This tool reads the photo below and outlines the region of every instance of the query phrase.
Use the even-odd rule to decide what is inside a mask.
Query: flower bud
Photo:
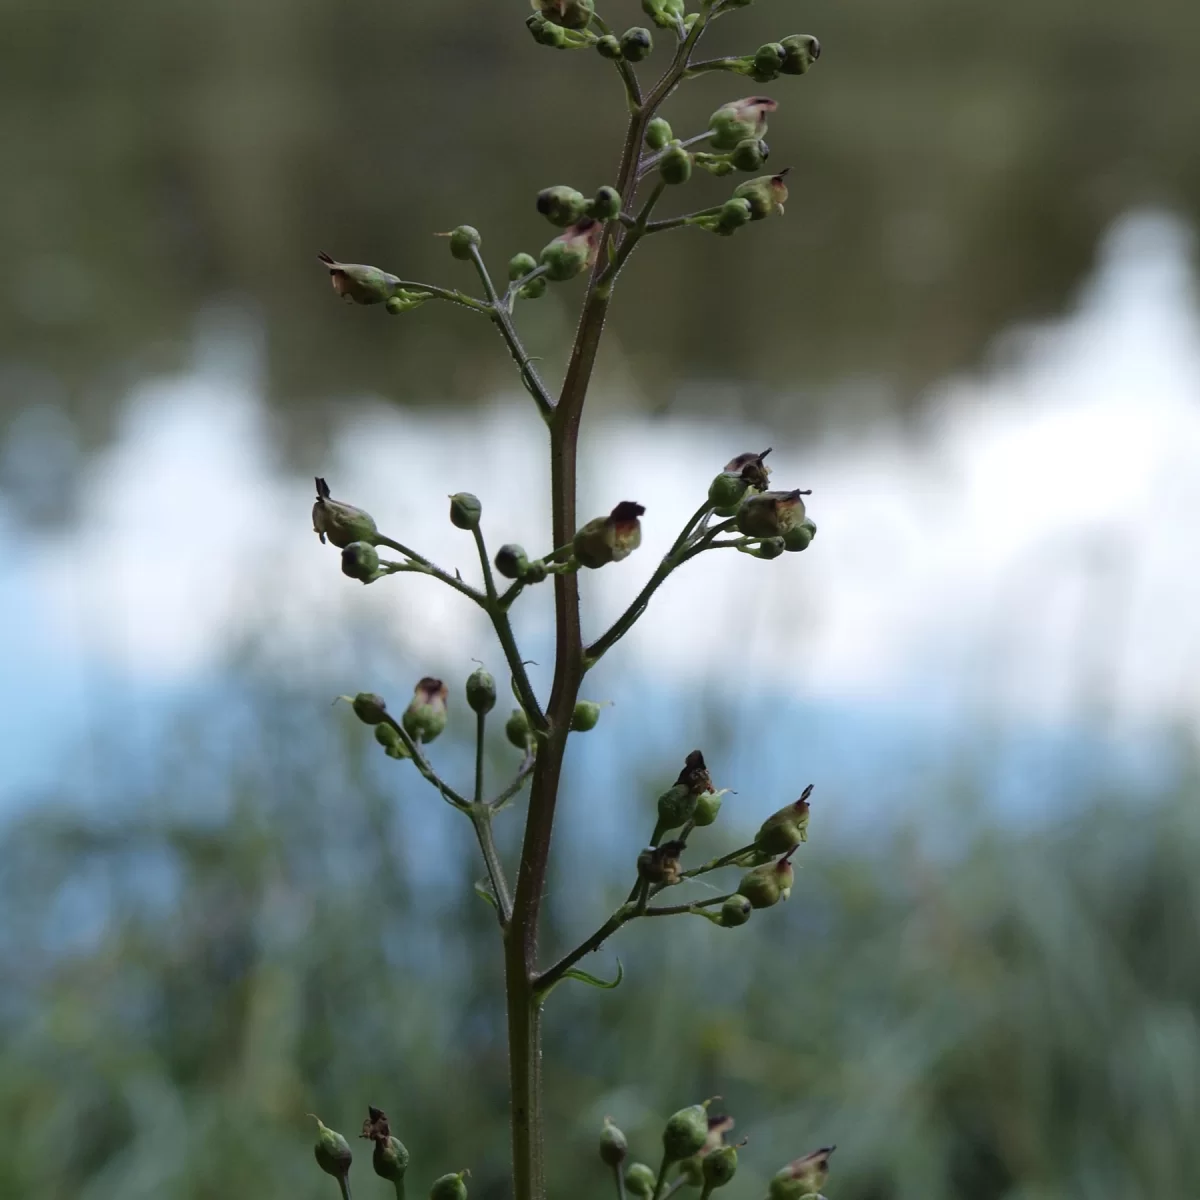
[[[532,585],[544,581],[548,573],[547,566],[544,560],[536,559],[526,563],[519,578],[525,583]]]
[[[794,871],[786,856],[777,862],[768,862],[746,872],[738,886],[738,893],[745,897],[754,908],[766,908],[788,899],[794,879]]]
[[[511,258],[508,265],[508,279],[513,282],[523,277],[533,271],[538,265],[537,261],[530,253],[520,252]]]
[[[673,139],[673,133],[671,127],[667,121],[659,116],[649,122],[646,129],[645,140],[646,146],[653,151],[663,150]]]
[[[380,574],[378,552],[372,544],[365,542],[353,542],[342,550],[342,572],[349,577],[360,581],[365,584],[373,582]]]
[[[431,294],[427,292],[412,292],[401,289],[398,293],[389,297],[385,303],[385,309],[391,315],[402,315],[422,305]]]
[[[328,1128],[315,1115],[309,1114],[317,1122],[318,1128],[317,1140],[314,1145],[314,1155],[321,1170],[330,1175],[343,1181],[347,1178],[352,1162],[352,1153],[347,1141],[341,1134]]]
[[[642,0],[642,7],[645,14],[657,25],[664,28],[676,29],[685,16],[685,5],[684,0]]]
[[[494,564],[497,570],[503,577],[514,580],[520,578],[528,564],[528,560],[522,546],[515,544],[505,544],[500,547],[494,559]]]
[[[737,528],[746,536],[765,538],[782,536],[805,519],[805,507],[802,497],[809,492],[796,489],[790,492],[770,491],[746,496],[736,511]]]
[[[613,34],[607,34],[600,37],[596,43],[596,48],[601,57],[612,61],[620,60],[622,56],[620,41]]]
[[[754,843],[756,851],[761,855],[772,856],[785,853],[807,840],[807,831],[810,809],[809,798],[813,790],[813,784],[806,787],[797,801],[775,812],[764,821],[757,832]]]
[[[598,703],[591,701],[581,700],[576,703],[571,722],[571,730],[579,732],[586,732],[594,729],[598,722],[602,706]]]
[[[750,900],[740,894],[734,894],[725,900],[720,910],[718,922],[721,926],[730,928],[744,925],[750,918],[754,907]]]
[[[374,1144],[372,1166],[377,1176],[396,1184],[401,1183],[408,1168],[410,1156],[405,1146],[391,1134],[387,1115],[377,1108],[369,1107],[368,1118],[364,1121],[361,1138],[371,1140]]]
[[[585,215],[587,208],[587,201],[581,192],[566,185],[558,185],[544,189],[538,193],[536,200],[537,211],[555,226],[566,227],[573,225]]]
[[[783,214],[788,191],[784,178],[787,173],[787,169],[773,176],[762,176],[742,183],[735,189],[734,196],[744,198],[750,203],[752,219],[759,220],[776,213]]]
[[[540,261],[547,269],[547,277],[554,282],[565,281],[583,272],[595,262],[604,225],[590,217],[584,217],[550,242],[541,252]]]
[[[713,113],[710,119],[710,144],[714,150],[731,151],[741,142],[748,139],[761,139],[767,131],[767,116],[778,108],[777,102],[767,97],[754,96],[727,103]]]
[[[435,1180],[430,1189],[429,1200],[467,1200],[468,1192],[463,1178],[469,1172],[465,1171],[447,1174]]]
[[[483,715],[491,711],[496,702],[497,692],[494,677],[480,666],[467,679],[465,688],[468,705],[475,713]]]
[[[820,58],[821,48],[818,39],[809,34],[795,34],[783,39],[781,44],[784,54],[781,70],[784,74],[795,75],[804,74]]]
[[[753,57],[753,68],[751,74],[756,81],[766,83],[776,79],[781,73],[786,54],[786,48],[781,43],[769,43],[760,47]]]
[[[692,172],[692,156],[679,142],[675,142],[665,150],[659,164],[660,177],[669,185],[677,185],[687,182]]]
[[[657,1180],[654,1170],[646,1163],[634,1162],[626,1170],[624,1180],[627,1192],[640,1200],[649,1200],[653,1193]]]
[[[520,298],[528,300],[536,300],[545,294],[548,285],[545,277],[540,276],[531,280],[520,289],[518,293]]]
[[[735,1146],[730,1145],[717,1148],[703,1159],[703,1181],[711,1189],[722,1187],[729,1183],[736,1173],[738,1162],[737,1150]]]
[[[736,457],[727,463],[721,474],[714,478],[709,490],[709,499],[718,515],[731,517],[736,511],[738,505],[748,490],[761,491],[766,487],[770,470],[763,460],[772,451],[770,447],[758,454],[746,453]],[[726,203],[744,204],[744,202],[734,200]]]
[[[418,682],[413,698],[402,717],[402,724],[405,730],[414,741],[429,743],[436,739],[445,728],[447,721],[447,702],[448,688],[441,680],[425,676]]]
[[[518,749],[526,750],[532,739],[532,729],[527,715],[523,709],[518,708],[513,710],[505,725],[505,734],[509,742]]]
[[[567,48],[569,44],[569,36],[561,26],[549,22],[539,13],[535,12],[526,18],[526,24],[535,40],[540,44],[556,48]]]
[[[655,847],[648,847],[639,854],[637,861],[638,876],[654,884],[674,884],[680,879],[680,857],[685,844],[677,840],[672,840]]]
[[[534,10],[549,22],[569,29],[578,30],[585,29],[590,22],[594,11],[594,0],[531,0]]]
[[[313,526],[323,544],[327,540],[335,546],[344,549],[352,543],[361,541],[375,544],[378,531],[374,519],[362,509],[331,499],[329,486],[323,478],[315,477],[317,496],[313,509]]]
[[[730,156],[730,162],[737,170],[747,172],[758,170],[765,164],[769,155],[769,147],[763,139],[746,139],[736,145]]]
[[[650,55],[653,49],[653,41],[650,31],[642,27],[632,27],[622,35],[620,44],[623,56],[631,63],[636,63],[642,61]]]
[[[680,827],[692,818],[697,806],[698,797],[691,792],[686,785],[677,783],[660,795],[657,802],[658,826],[664,831]]]
[[[450,521],[456,527],[463,530],[472,530],[478,527],[481,515],[481,504],[477,497],[470,493],[460,492],[450,496]]]
[[[766,561],[771,561],[781,556],[788,548],[783,537],[765,539],[756,545],[741,548],[742,552]]]
[[[601,1160],[607,1165],[617,1167],[625,1160],[628,1154],[627,1141],[622,1131],[613,1124],[610,1118],[606,1116],[599,1143],[599,1152]]]
[[[453,258],[464,261],[472,260],[472,250],[481,246],[482,239],[478,230],[468,225],[460,225],[447,234],[437,235],[447,237],[449,241],[449,248]]]
[[[802,521],[784,534],[782,539],[783,549],[792,552],[799,552],[807,549],[811,543],[815,527],[810,522]]]
[[[401,282],[399,278],[376,267],[368,265],[341,263],[322,251],[317,257],[328,269],[334,291],[351,302],[367,305],[384,302],[398,290]]]
[[[589,215],[601,221],[606,221],[614,218],[621,212],[622,198],[615,188],[608,185],[599,188],[588,208]]]
[[[696,799],[696,804],[691,818],[697,827],[706,827],[712,825],[717,819],[722,803],[722,797],[725,792],[704,791]]]
[[[685,1159],[698,1152],[707,1142],[709,1126],[707,1110],[710,1100],[677,1111],[669,1118],[663,1133],[664,1157],[673,1162]]]
[[[360,720],[369,725],[376,725],[385,720],[386,706],[384,698],[375,693],[358,693],[351,702],[353,710]]]
[[[798,1200],[802,1197],[819,1193],[829,1175],[828,1160],[837,1147],[829,1146],[815,1151],[793,1161],[776,1173],[769,1185],[769,1200]]]
[[[398,760],[408,759],[410,755],[400,735],[390,723],[382,721],[374,727],[374,738],[384,749],[388,756]]]
[[[573,553],[579,565],[591,569],[597,569],[609,563],[623,560],[640,545],[641,537],[640,517],[645,511],[644,507],[634,502],[620,502],[608,516],[594,519],[579,529],[573,540]]]

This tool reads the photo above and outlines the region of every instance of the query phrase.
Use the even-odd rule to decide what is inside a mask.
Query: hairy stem
[[[496,901],[501,927],[505,927],[511,918],[512,902],[502,864],[495,844],[491,822],[493,810],[480,801],[471,807],[470,815]]]

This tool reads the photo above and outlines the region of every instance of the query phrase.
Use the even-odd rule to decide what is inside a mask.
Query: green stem
[[[470,815],[496,900],[501,928],[505,928],[511,918],[512,904],[505,873],[495,844],[492,827],[492,808],[481,802],[476,802],[471,808]]]
[[[714,1187],[713,1183],[706,1182],[704,1185],[700,1195],[699,1200],[710,1200]]]
[[[342,1200],[352,1200],[350,1187],[348,1179],[348,1174],[336,1176],[342,1198]]]
[[[626,1200],[626,1192],[624,1178],[620,1164],[613,1164],[613,1171],[617,1195],[617,1200]]]
[[[638,915],[639,902],[626,902],[612,914],[607,921],[582,943],[559,960],[535,979],[535,989],[541,994],[545,994],[560,980],[567,971],[583,958],[600,947],[602,943],[629,921]]]
[[[462,811],[469,811],[470,804],[454,789],[440,778],[424,756],[420,743],[414,740],[404,728],[402,724],[386,712],[383,721],[396,731],[420,774],[437,789],[447,803]]]
[[[500,810],[522,789],[533,769],[536,762],[535,754],[530,750],[523,760],[513,781],[488,804],[494,810]]]
[[[669,1156],[664,1153],[657,1179],[652,1196],[654,1200],[659,1200],[659,1198],[664,1196],[666,1179],[667,1173],[673,1161]]]
[[[489,310],[487,304],[454,289],[448,289],[425,283],[405,280],[400,280],[396,286],[408,290],[417,290],[427,292],[433,298],[453,303],[479,313],[486,315]]]
[[[639,166],[638,180],[645,178],[659,163],[665,155],[666,150],[655,153],[642,160]],[[708,130],[702,133],[683,140],[680,145],[686,149],[707,140],[712,136],[712,131]]]
[[[475,769],[475,779],[473,799],[474,805],[479,808],[483,803],[484,769],[484,752],[486,717],[486,712],[480,711],[477,715],[476,754]]]
[[[745,60],[739,57],[733,56],[705,60],[689,65],[685,74],[685,78],[692,78],[704,73],[715,71],[737,71],[733,64],[742,64]]]
[[[403,554],[419,567],[423,572],[432,576],[466,596],[475,603],[485,606],[485,597],[455,575],[451,575],[405,545],[378,533],[375,538],[375,544],[385,546]],[[399,564],[400,569],[407,569],[406,564]]]
[[[402,1177],[394,1181],[395,1196],[397,1200],[406,1200],[406,1192],[404,1178]]]
[[[722,904],[736,893],[729,893],[723,895],[685,904],[670,906],[647,906],[642,914],[647,917],[680,915],[689,914],[703,908],[717,906]]]
[[[682,872],[680,878],[684,879],[693,878],[727,866],[736,865],[740,859],[755,850],[755,844],[751,843],[747,846],[714,859],[695,868]]]

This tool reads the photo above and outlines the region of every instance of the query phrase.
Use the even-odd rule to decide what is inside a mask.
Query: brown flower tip
[[[385,1145],[390,1135],[390,1130],[388,1116],[381,1110],[369,1105],[368,1110],[368,1118],[364,1120],[360,1137],[380,1143]]]
[[[612,511],[610,515],[612,520],[618,524],[625,524],[636,521],[646,510],[643,506],[635,502],[625,502],[618,504]]]
[[[715,790],[701,750],[694,750],[686,757],[685,764],[678,777],[676,783],[685,786],[691,794],[696,795]]]

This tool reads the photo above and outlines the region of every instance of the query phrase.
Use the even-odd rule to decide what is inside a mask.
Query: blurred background
[[[750,1140],[735,1191],[756,1198],[774,1168],[819,1144],[839,1144],[827,1193],[839,1200],[1161,1200],[1194,1194],[1200,1163],[1200,813],[1200,553],[1200,326],[1194,241],[1200,210],[1200,22],[1190,0],[954,4],[944,0],[762,3],[713,31],[710,53],[743,52],[793,31],[817,33],[825,52],[812,73],[773,86],[772,167],[792,166],[788,215],[726,241],[688,230],[646,244],[623,276],[585,426],[584,515],[633,497],[648,506],[642,551],[585,582],[586,628],[596,634],[629,601],[727,458],[771,444],[779,483],[809,488],[819,539],[774,564],[711,554],[670,581],[636,630],[589,679],[588,696],[614,703],[570,748],[545,939],[548,955],[588,934],[625,892],[659,792],[698,745],[729,795],[720,822],[695,840],[705,857],[744,842],[764,816],[815,783],[812,829],[791,901],[734,933],[689,918],[628,929],[583,965],[627,978],[615,993],[562,987],[548,1012],[549,1166],[556,1196],[607,1197],[594,1137],[609,1112],[649,1158],[664,1116],[717,1092]],[[8,247],[0,303],[0,1069],[0,1194],[32,1200],[162,1200],[333,1195],[311,1160],[311,1111],[351,1136],[375,1103],[414,1153],[413,1185],[469,1164],[473,1198],[506,1196],[505,1057],[498,948],[468,828],[332,698],[368,688],[401,706],[424,673],[450,682],[453,720],[434,757],[451,778],[469,778],[471,724],[460,689],[477,658],[503,678],[502,660],[477,615],[427,579],[352,584],[310,530],[313,475],[447,567],[474,571],[471,543],[445,520],[447,492],[476,491],[490,538],[548,550],[543,429],[487,322],[429,305],[402,320],[335,302],[316,251],[457,287],[475,282],[431,234],[470,220],[494,268],[551,236],[532,206],[539,187],[611,183],[624,125],[616,72],[597,57],[536,47],[519,2],[235,0],[0,2],[0,219]],[[529,348],[557,380],[583,288],[574,282],[519,310]],[[706,75],[672,100],[665,114],[684,136],[752,85]],[[516,621],[539,688],[552,662],[549,595],[531,593]],[[517,766],[495,720],[488,769],[498,784]],[[600,5],[618,30],[643,19],[631,0]],[[732,185],[704,177],[683,204],[714,203]],[[360,1151],[357,1192],[382,1197]],[[510,861],[524,804],[500,828]]]

